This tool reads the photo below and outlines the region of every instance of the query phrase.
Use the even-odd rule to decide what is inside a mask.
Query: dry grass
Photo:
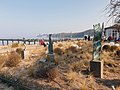
[[[19,54],[13,51],[14,52],[11,52],[8,56],[8,58],[5,62],[4,66],[9,67],[13,67],[18,66],[16,65],[20,62],[20,58],[21,59]]]
[[[120,50],[117,50],[116,53],[116,55],[120,57]]]
[[[78,73],[71,71],[70,71],[64,75],[68,76],[67,77],[71,82],[77,80],[79,75],[78,74]]]
[[[46,79],[53,80],[59,76],[59,71],[57,67],[56,66],[52,66],[44,65],[46,66],[42,65],[38,68],[38,67],[35,69],[32,68],[30,72],[34,77],[45,78]],[[32,71],[33,71],[33,72],[32,73]]]
[[[108,53],[111,49],[111,46],[109,45],[104,45],[102,48],[102,50],[107,52],[108,50]]]
[[[110,60],[111,59],[111,55],[114,53],[110,52],[102,51],[101,56],[101,60]]]
[[[34,80],[38,82],[42,85],[43,84],[47,86],[48,85],[52,86],[50,87],[55,87],[55,85],[59,87],[56,83],[52,81],[48,83],[47,81],[46,83],[46,79],[49,80],[53,80],[57,82],[67,90],[95,90],[103,88],[103,90],[108,86],[102,85],[99,81],[99,83],[96,82],[96,78],[92,77],[89,72],[88,70],[89,64],[90,59],[91,61],[92,55],[92,43],[90,42],[73,41],[69,41],[70,42],[55,43],[54,52],[56,53],[55,55],[55,59],[58,64],[58,67],[51,67],[50,64],[46,63],[47,62],[43,63],[37,61],[40,60],[41,57],[46,58],[46,49],[43,47],[39,47],[36,49],[32,49],[30,48],[32,54],[35,55],[37,54],[38,56],[28,61],[31,62],[33,59],[32,65],[28,68],[27,69],[27,73],[26,70],[26,68],[22,68],[22,66],[21,65],[22,70],[20,71],[16,71],[19,73],[23,72],[21,71],[26,72],[26,73],[22,73],[22,76],[20,77],[20,74],[19,76],[20,78],[25,77],[27,76],[33,79],[30,81]],[[107,79],[111,77],[114,78],[118,78],[110,75],[116,73],[116,67],[119,66],[119,65],[116,66],[116,61],[118,60],[112,60],[115,55],[115,52],[111,52],[111,50],[106,52],[106,47],[104,51],[102,51],[101,59],[105,61],[104,66],[105,64],[104,73],[105,73],[104,75],[106,79]],[[81,49],[73,46],[77,43],[80,47],[81,45]],[[119,90],[119,86],[115,89]],[[38,79],[35,78],[36,76],[40,78]],[[23,62],[22,64],[23,64],[26,66]],[[19,49],[18,52],[20,52]],[[119,74],[118,70],[117,72]],[[119,71],[119,68],[117,68],[118,69]],[[114,46],[113,48],[115,48]],[[7,68],[9,68],[8,66]],[[36,60],[37,59],[39,60]],[[19,65],[20,67],[20,64]],[[61,77],[58,77],[59,76]]]
[[[20,55],[23,50],[22,48],[18,48],[17,47],[16,52]]]
[[[91,54],[87,52],[83,54],[85,54],[85,59],[87,60],[91,60],[92,58],[92,54]]]
[[[115,88],[117,89],[115,90],[120,90],[120,86],[119,86]]]
[[[11,48],[15,48],[19,46],[19,44],[17,43],[13,43],[11,46]]]
[[[55,48],[54,51],[55,54],[61,55],[63,53],[62,49],[58,48]]]
[[[118,50],[118,46],[111,46],[111,50],[112,52]]]
[[[7,59],[7,56],[5,55],[0,55],[0,67],[2,67],[4,63]]]
[[[84,64],[83,65],[82,61],[77,61],[79,62],[74,62],[70,64],[72,70],[77,72],[81,71]]]
[[[76,47],[72,46],[70,46],[70,47],[65,50],[67,51],[71,51],[72,53],[76,53],[78,51]]]
[[[58,45],[58,47],[62,47],[63,46],[60,42]]]
[[[76,43],[79,47],[82,47],[83,46],[83,42],[80,41]]]
[[[48,67],[47,71],[46,72],[47,75],[50,80],[53,80],[59,76],[59,71],[57,67]]]
[[[89,90],[86,83],[86,79],[84,79],[83,84],[80,89],[81,90]]]

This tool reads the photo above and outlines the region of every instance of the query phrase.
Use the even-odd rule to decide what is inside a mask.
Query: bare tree
[[[120,23],[120,0],[110,0],[110,2],[106,9],[107,11],[107,15],[108,13],[109,21],[112,17],[114,19],[115,23]]]

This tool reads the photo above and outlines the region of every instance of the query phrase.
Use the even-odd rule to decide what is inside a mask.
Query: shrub
[[[106,51],[106,52],[111,50],[111,46],[109,45],[104,45],[102,48],[102,50]]]
[[[70,51],[72,51],[72,53],[76,53],[78,51],[76,47],[72,46],[71,46],[65,50]]]
[[[59,76],[59,72],[57,67],[48,67],[46,71],[46,73],[48,77],[50,80],[54,80],[55,78]]]
[[[59,76],[59,72],[57,67],[53,66],[44,66],[44,64],[41,68],[37,68],[37,69],[34,76],[38,76],[37,77],[46,79],[47,78],[51,80],[55,80],[54,79]]]
[[[7,59],[7,57],[5,56],[0,55],[0,67]]]
[[[75,43],[80,47],[84,46],[83,45],[83,44],[84,43],[80,42]]]
[[[72,70],[77,72],[81,71],[84,64],[80,61],[76,61],[78,62],[74,62],[71,64],[71,68]]]
[[[117,50],[118,48],[118,46],[111,46],[111,50],[112,52]]]
[[[8,56],[8,58],[5,62],[5,66],[9,67],[13,67],[17,66],[17,65],[20,61],[20,55],[17,53],[13,51],[14,52],[11,52]]]
[[[57,45],[60,47],[64,46],[60,43],[60,44]]]
[[[59,48],[55,48],[54,51],[56,54],[61,55],[63,51],[61,51],[63,50]]]
[[[18,48],[17,47],[16,52],[20,55],[23,50],[22,48]]]
[[[40,69],[36,68],[38,69],[34,72],[36,73],[33,73],[33,77],[34,76],[41,78],[48,78],[47,74],[46,73],[46,68],[38,68]]]
[[[18,43],[13,43],[11,46],[11,48],[13,48],[18,47]]]
[[[74,81],[78,79],[78,73],[72,71],[68,71],[70,72],[66,73],[67,78],[71,81]]]

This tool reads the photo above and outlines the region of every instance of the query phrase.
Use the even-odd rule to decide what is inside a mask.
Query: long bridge
[[[10,45],[8,44],[12,42],[13,44],[14,42],[19,44],[21,42],[25,44],[29,43],[28,44],[30,45],[31,43],[36,44],[36,42],[38,42],[42,39],[28,39],[22,38],[24,39],[0,39],[0,42],[2,42],[3,47],[5,44],[8,45]],[[71,39],[55,39],[53,38],[52,40],[53,42],[60,41],[73,40]],[[50,41],[48,39],[44,39],[45,43],[46,42]],[[76,40],[78,39],[73,39]],[[80,37],[79,39],[81,39]]]
[[[42,39],[0,39],[0,42],[2,42],[3,47],[6,43],[6,45],[10,45],[8,44],[12,42],[13,44],[14,42],[19,44],[21,42],[25,44],[27,44],[27,42],[30,46],[31,43],[36,44],[36,42],[38,42]],[[59,40],[55,39],[57,40],[53,39],[53,42],[60,41],[65,41],[63,40]],[[44,39],[45,42],[48,42],[48,39]]]
[[[23,42],[25,45],[28,41],[29,46],[30,45],[32,41],[35,45],[37,41],[38,43],[40,39],[0,39],[0,42],[2,42],[2,45],[5,45],[5,41],[8,46],[11,41],[12,43],[17,42],[19,44],[21,42]],[[44,40],[47,41],[49,40]]]

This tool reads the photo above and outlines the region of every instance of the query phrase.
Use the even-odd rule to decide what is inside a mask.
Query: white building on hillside
[[[115,24],[115,25],[105,28],[104,33],[104,34],[107,39],[110,35],[111,36],[114,38],[118,39],[120,36],[120,24]]]

